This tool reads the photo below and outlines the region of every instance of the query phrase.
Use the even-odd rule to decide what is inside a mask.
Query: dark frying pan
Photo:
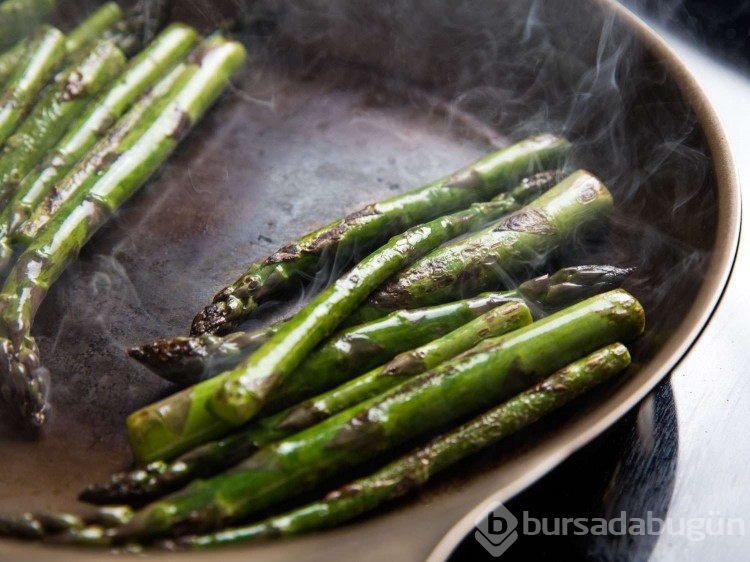
[[[648,332],[633,349],[635,362],[628,378],[449,472],[421,493],[365,519],[335,530],[298,539],[204,554],[183,554],[187,559],[236,560],[424,559],[449,529],[484,498],[508,499],[604,430],[665,376],[698,336],[719,299],[733,262],[739,231],[739,193],[730,155],[714,113],[692,78],[653,33],[615,3],[586,0],[477,2],[292,0],[270,3],[193,1],[178,3],[172,16],[208,29],[241,15],[251,62],[234,89],[204,120],[160,174],[101,231],[51,292],[35,327],[44,360],[52,372],[53,418],[42,441],[24,441],[3,424],[0,435],[0,511],[79,510],[75,497],[84,486],[128,465],[130,458],[123,424],[127,414],[173,390],[125,357],[123,348],[163,335],[186,333],[193,315],[250,262],[304,232],[375,200],[446,174],[494,147],[534,132],[551,130],[568,134],[577,147],[569,166],[590,168],[610,186],[618,205],[609,237],[596,246],[577,249],[568,258],[579,263],[602,261],[639,268],[627,286],[647,307]],[[103,553],[0,541],[1,560],[96,560]],[[271,318],[305,298],[302,288],[291,300],[270,306],[264,313]],[[62,2],[63,19],[83,10],[82,3]]]

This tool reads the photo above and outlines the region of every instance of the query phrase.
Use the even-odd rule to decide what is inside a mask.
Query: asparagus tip
[[[25,338],[20,350],[16,351],[15,346],[8,338],[0,340],[0,354],[3,373],[0,394],[9,412],[16,417],[21,426],[33,434],[37,434],[45,424],[47,420],[49,407],[46,399],[48,385],[49,371],[40,365],[36,346],[31,338]]]

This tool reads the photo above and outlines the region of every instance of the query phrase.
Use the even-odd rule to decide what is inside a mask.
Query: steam
[[[124,348],[165,336],[185,334],[195,313],[251,263],[297,237],[365,205],[446,175],[494,148],[544,130],[567,135],[577,147],[565,169],[589,168],[613,191],[617,207],[608,232],[578,239],[570,252],[550,264],[550,268],[578,263],[608,263],[639,268],[627,286],[648,308],[650,334],[667,338],[698,291],[711,255],[717,197],[708,149],[694,113],[664,68],[612,14],[592,2],[480,0],[473,2],[289,0],[241,4],[242,17],[272,11],[277,31],[262,37],[244,32],[250,47],[250,66],[229,97],[203,120],[161,175],[130,202],[97,236],[43,304],[35,329],[44,362],[51,368],[52,402],[57,405],[58,421],[67,420],[99,449],[124,454],[101,436],[122,435],[124,417],[172,388],[126,358]],[[286,316],[351,264],[344,256],[333,255],[329,270],[264,306],[247,328]],[[238,2],[176,2],[174,18],[198,24],[204,31],[238,12]],[[649,343],[637,359],[649,359]],[[514,280],[500,270],[501,282]]]

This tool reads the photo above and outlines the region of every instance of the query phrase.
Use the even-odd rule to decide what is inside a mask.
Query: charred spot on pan
[[[507,231],[523,232],[548,235],[554,234],[555,230],[553,226],[549,221],[548,217],[536,209],[530,208],[526,208],[518,211],[512,214],[493,230],[496,232]]]
[[[192,126],[192,120],[188,114],[184,111],[180,111],[179,116],[178,122],[168,136],[174,139],[181,139],[187,132]]]

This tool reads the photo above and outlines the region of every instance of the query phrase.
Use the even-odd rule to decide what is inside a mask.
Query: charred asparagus
[[[469,231],[470,222],[477,212],[465,211],[415,228],[393,239],[389,244],[372,254],[315,299],[238,367],[222,376],[223,381],[219,389],[209,400],[208,407],[213,415],[233,425],[239,425],[251,419],[268,401],[278,386],[324,336],[329,333],[371,293],[373,286],[457,234]],[[612,209],[612,198],[604,185],[592,175],[584,171],[578,171],[539,198],[490,229],[490,250],[478,245],[477,235],[469,237],[476,251],[471,255],[483,257],[478,261],[472,259],[471,263],[479,267],[486,284],[491,283],[490,274],[482,273],[489,267],[500,264],[507,270],[518,269],[553,249],[582,228],[601,223]],[[410,295],[435,304],[442,301],[430,295],[443,293],[437,264],[428,269],[420,269],[424,296],[411,291]],[[462,230],[449,223],[451,216],[458,217],[458,224],[465,226]],[[436,286],[430,286],[430,276],[435,276]],[[494,263],[487,264],[489,253],[494,259]]]
[[[162,102],[152,105],[153,119],[146,128],[133,130],[121,143],[122,153],[93,181],[90,188],[68,202],[26,250],[9,276],[0,295],[2,321],[0,325],[0,353],[1,357],[0,390],[5,404],[29,428],[39,428],[46,419],[45,389],[36,345],[30,331],[35,314],[49,288],[90,237],[157,169],[183,136],[210,106],[226,86],[228,80],[244,63],[245,51],[240,45],[215,36],[197,49],[190,58],[181,82],[166,95]]]
[[[0,202],[3,206],[15,192],[20,182],[37,163],[45,152],[53,146],[73,121],[98,93],[120,73],[125,62],[124,55],[114,44],[108,41],[101,41],[65,70],[34,107],[30,115],[7,141],[0,155]]]
[[[191,335],[207,333],[227,333],[254,311],[258,304],[287,286],[290,280],[301,274],[313,275],[322,265],[322,257],[338,252],[348,256],[356,251],[363,255],[384,243],[388,238],[411,227],[465,207],[473,202],[487,199],[510,188],[523,177],[536,170],[552,168],[569,152],[569,142],[552,135],[540,135],[520,142],[483,158],[458,173],[413,191],[367,207],[320,229],[282,248],[265,260],[255,263],[233,284],[221,290],[214,298],[213,302],[194,318]]]
[[[188,548],[197,549],[235,544],[257,539],[295,535],[339,525],[426,484],[432,477],[461,460],[498,441],[547,415],[626,368],[630,362],[628,350],[621,344],[615,343],[574,362],[533,387],[453,430],[412,451],[370,475],[352,482],[327,494],[325,498],[283,514],[249,525],[205,535],[181,537],[164,545],[169,549]]]
[[[142,540],[178,533],[205,532],[240,519],[289,497],[335,474],[352,467],[443,424],[486,408],[509,397],[576,359],[611,343],[631,340],[643,332],[644,312],[637,300],[621,289],[590,299],[504,336],[487,340],[472,350],[377,397],[263,449],[227,473],[199,482],[141,510],[126,524],[109,530],[106,534],[115,541]]]
[[[360,314],[369,315],[407,306],[424,306],[450,300],[481,291],[484,287],[507,283],[509,279],[528,268],[536,267],[552,251],[570,239],[603,222],[585,220],[589,214],[600,217],[607,212],[612,203],[597,196],[599,181],[586,171],[578,171],[562,182],[560,189],[570,188],[566,202],[554,201],[559,192],[554,189],[500,223],[463,239],[439,248],[389,280],[374,292],[362,307]]]
[[[402,382],[407,374],[416,374],[457,355],[483,339],[504,334],[531,322],[529,308],[519,301],[511,301],[496,307],[441,338],[401,355],[386,366],[346,384],[346,390],[335,389],[323,397],[290,408],[270,417],[261,419],[239,433],[217,442],[206,444],[179,457],[173,462],[156,461],[142,468],[115,475],[107,484],[89,487],[80,498],[95,503],[141,503],[183,486],[194,479],[211,476],[237,463],[262,446],[287,436],[380,393]],[[398,373],[387,366],[396,364],[400,365]],[[406,356],[411,358],[409,373],[406,367]]]
[[[315,299],[290,321],[283,323],[259,349],[233,370],[203,382],[190,389],[135,413],[128,418],[128,434],[137,459],[147,462],[172,456],[227,433],[238,423],[224,420],[210,414],[208,408],[210,401],[231,377],[250,373],[269,384],[252,404],[257,409],[283,403],[291,397],[304,398],[305,389],[314,389],[307,397],[327,388],[320,384],[337,375],[348,376],[346,371],[331,368],[331,361],[317,363],[326,368],[298,368],[312,348],[333,331],[341,320],[367,296],[378,281],[397,271],[412,259],[458,234],[470,230],[479,222],[505,214],[506,198],[501,195],[498,202],[475,203],[468,209],[411,229],[374,253]],[[367,366],[360,362],[354,363],[364,369],[360,373],[385,361],[400,351],[414,347],[417,343],[394,351],[392,355]],[[388,338],[393,342],[409,343],[415,341],[388,334]],[[347,355],[335,347],[329,346],[331,353],[347,360]],[[263,361],[266,372],[257,368]],[[329,386],[339,384],[341,380],[334,380]],[[427,337],[435,338],[434,332]]]
[[[12,255],[10,242],[17,244],[28,243],[34,238],[68,199],[89,180],[98,173],[105,162],[116,154],[125,135],[142,123],[143,116],[149,109],[153,96],[148,96],[147,90],[187,56],[198,40],[197,32],[186,26],[175,24],[168,28],[145,50],[129,62],[121,76],[99,98],[94,105],[75,121],[61,140],[47,155],[44,161],[23,179],[13,197],[0,214],[0,265],[8,264]],[[140,111],[132,112],[128,120],[120,123],[113,130],[112,126],[139,97],[143,97],[138,106]],[[97,140],[105,139],[94,147]]]

